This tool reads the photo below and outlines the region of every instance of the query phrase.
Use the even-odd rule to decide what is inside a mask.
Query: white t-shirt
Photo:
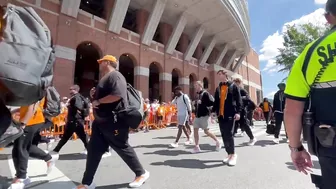
[[[186,115],[189,113],[187,112],[192,110],[191,106],[191,102],[190,99],[187,94],[183,94],[180,96],[175,98],[172,102],[173,105],[174,103],[177,107],[177,115]]]

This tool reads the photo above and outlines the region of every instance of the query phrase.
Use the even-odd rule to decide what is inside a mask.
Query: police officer
[[[301,132],[304,124],[304,128],[313,121],[312,128],[312,138],[316,138],[314,154],[318,156],[322,174],[321,185],[317,186],[321,189],[335,189],[336,167],[336,147],[335,143],[336,119],[336,112],[334,108],[336,105],[336,73],[335,45],[336,37],[336,0],[328,0],[326,4],[326,9],[325,18],[333,27],[327,34],[315,41],[307,45],[301,55],[296,60],[288,77],[285,91],[286,101],[284,116],[284,120],[289,140],[289,147],[291,151],[291,156],[293,163],[298,171],[307,174],[307,170],[312,166],[311,155],[306,151],[301,142]],[[301,119],[304,114],[304,118],[308,115],[311,117],[310,122],[304,121],[305,119]],[[306,102],[311,105],[310,111],[306,111]],[[313,143],[308,143],[311,149]]]

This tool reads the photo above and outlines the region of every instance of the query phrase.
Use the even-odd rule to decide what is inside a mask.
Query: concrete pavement
[[[235,138],[238,163],[236,167],[230,167],[223,165],[222,160],[226,155],[225,150],[216,153],[214,141],[207,137],[201,137],[201,147],[205,152],[198,154],[191,154],[193,146],[185,146],[181,145],[176,149],[169,149],[168,144],[174,141],[176,134],[176,128],[171,128],[145,133],[140,132],[130,135],[130,142],[134,147],[144,167],[151,173],[151,177],[147,183],[140,188],[145,189],[204,189],[208,188],[217,189],[227,188],[234,189],[309,189],[314,187],[310,182],[310,177],[298,173],[294,168],[290,160],[289,151],[286,143],[282,143],[276,146],[272,142],[272,137],[267,136],[265,132],[265,127],[261,122],[256,122],[256,126],[253,132],[258,140],[255,146],[247,146],[248,136]],[[49,176],[45,176],[46,166],[44,162],[37,160],[30,160],[28,174],[32,178],[34,182],[29,188],[40,189],[53,189],[60,188],[64,189],[71,188],[80,182],[85,168],[85,156],[79,154],[84,148],[81,142],[79,140],[68,142],[64,147],[61,152],[60,160],[56,163],[56,168]],[[102,160],[94,181],[97,185],[99,189],[120,189],[127,188],[129,182],[134,179],[134,175],[118,155],[112,152],[112,156]],[[10,154],[10,149],[6,149],[0,152],[0,189],[6,188],[6,184],[13,175],[14,171],[10,156],[5,154]],[[216,135],[220,135],[218,125],[211,125],[210,128]],[[183,143],[186,138],[182,138],[180,142]],[[46,148],[42,144],[40,148]],[[315,166],[319,167],[315,160]]]

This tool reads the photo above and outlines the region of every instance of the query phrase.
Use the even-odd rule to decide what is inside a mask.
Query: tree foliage
[[[280,66],[282,68],[278,71],[280,72],[289,72],[291,69],[294,62],[304,49],[306,45],[320,37],[324,35],[329,29],[328,25],[322,26],[317,26],[310,23],[308,24],[307,24],[287,26],[287,30],[283,33],[283,48],[279,48],[280,55],[276,56],[276,64]]]

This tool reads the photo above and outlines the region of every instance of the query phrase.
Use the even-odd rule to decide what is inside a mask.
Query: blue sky
[[[324,22],[323,13],[324,4],[326,0],[248,0],[251,29],[251,46],[258,52],[260,61],[260,68],[263,80],[263,92],[265,97],[273,97],[273,95],[277,89],[276,85],[280,82],[288,75],[286,74],[278,72],[279,67],[274,64],[274,58],[278,53],[277,49],[282,46],[282,36],[281,34],[286,24],[296,24],[311,22],[316,23],[320,23]]]

